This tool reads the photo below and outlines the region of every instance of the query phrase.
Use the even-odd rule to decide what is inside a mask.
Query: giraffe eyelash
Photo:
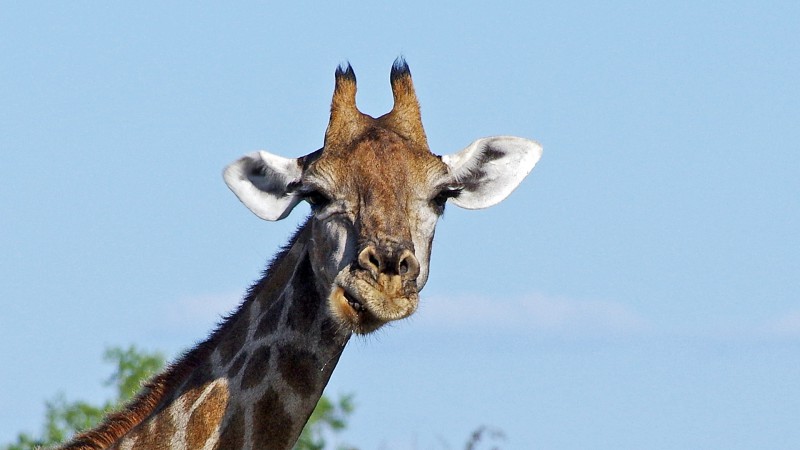
[[[441,215],[444,211],[445,205],[448,199],[457,197],[462,193],[463,187],[460,186],[456,187],[446,187],[439,191],[436,196],[433,197],[430,202],[437,214]]]

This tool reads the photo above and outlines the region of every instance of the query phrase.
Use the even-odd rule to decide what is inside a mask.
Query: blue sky
[[[355,393],[358,408],[342,440],[366,449],[460,448],[471,430],[485,424],[505,431],[504,448],[571,449],[594,448],[796,448],[800,443],[800,126],[800,6],[795,2],[525,2],[343,3],[243,4],[236,8],[188,3],[4,3],[0,11],[0,249],[0,362],[0,442],[11,440],[19,430],[38,431],[46,400],[63,391],[69,399],[99,400],[111,394],[100,385],[110,370],[99,358],[105,346],[134,344],[173,355],[204,337],[221,315],[229,311],[308,210],[300,209],[281,223],[260,222],[223,186],[221,168],[240,155],[260,148],[293,157],[319,148],[326,125],[335,66],[348,59],[358,75],[360,110],[376,116],[391,109],[388,73],[395,56],[405,55],[414,76],[431,149],[438,153],[454,152],[482,135],[513,134],[539,140],[545,157],[507,201],[483,212],[449,208],[436,233],[429,282],[416,315],[372,337],[352,340],[329,386],[329,393]]]

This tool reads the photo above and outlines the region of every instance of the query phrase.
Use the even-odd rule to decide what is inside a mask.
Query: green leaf
[[[296,450],[321,450],[326,448],[326,436],[330,436],[340,432],[346,428],[348,418],[355,408],[352,394],[340,395],[335,404],[330,398],[325,395],[321,397],[304,428],[298,441],[293,448]],[[342,448],[351,448],[349,447],[339,447]]]

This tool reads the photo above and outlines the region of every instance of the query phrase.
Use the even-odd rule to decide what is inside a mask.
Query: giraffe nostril
[[[369,261],[371,265],[380,269],[381,264],[377,257],[376,257],[375,253],[371,252],[370,251],[369,257]]]
[[[398,274],[407,279],[416,279],[420,271],[420,266],[418,261],[414,254],[409,250],[404,250],[401,254],[397,266],[398,270]]]
[[[382,262],[380,257],[375,250],[373,246],[368,246],[361,251],[358,257],[358,265],[363,269],[369,271],[376,279],[382,268]]]

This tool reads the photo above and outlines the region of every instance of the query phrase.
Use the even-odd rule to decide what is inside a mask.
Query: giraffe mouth
[[[334,283],[329,299],[330,310],[341,325],[358,334],[366,334],[375,330],[388,322],[404,318],[411,314],[416,308],[418,301],[417,295],[404,295],[394,292],[390,295],[369,283],[353,279],[341,279]]]
[[[362,299],[350,290],[338,284],[334,284],[329,300],[330,307],[333,314],[343,326],[358,334],[366,334],[380,327],[384,322],[377,318],[370,310]]]
[[[357,314],[361,314],[365,312],[366,308],[360,300],[355,297],[349,292],[345,289],[342,289],[342,295],[347,302],[349,307]]]

